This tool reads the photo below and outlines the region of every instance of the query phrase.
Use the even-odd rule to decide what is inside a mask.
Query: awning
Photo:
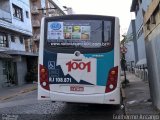
[[[5,51],[5,53],[12,55],[16,55],[29,56],[34,56],[38,57],[38,53],[27,52],[25,51],[11,50],[13,51],[9,50],[11,51]]]
[[[135,64],[138,66],[142,65],[146,65],[147,63],[147,62],[146,58],[144,58],[140,60]]]
[[[12,59],[13,57],[11,55],[4,53],[0,52],[0,58],[5,59]]]

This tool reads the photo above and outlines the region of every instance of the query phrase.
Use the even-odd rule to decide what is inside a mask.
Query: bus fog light
[[[48,84],[46,82],[42,82],[42,85],[45,86]]]
[[[110,89],[113,89],[114,87],[111,83],[109,86]]]

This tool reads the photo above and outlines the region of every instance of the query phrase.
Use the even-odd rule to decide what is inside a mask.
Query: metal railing
[[[38,41],[40,38],[40,34],[34,34],[33,36],[33,40],[36,41]]]
[[[143,65],[144,66],[140,66],[135,68],[134,67],[135,75],[145,81],[148,81],[148,68],[147,67]]]

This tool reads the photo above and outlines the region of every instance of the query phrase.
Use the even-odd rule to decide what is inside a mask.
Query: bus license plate
[[[84,91],[84,87],[80,86],[70,86],[70,91]]]

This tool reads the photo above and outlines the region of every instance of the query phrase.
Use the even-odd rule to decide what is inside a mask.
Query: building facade
[[[32,30],[30,8],[29,0],[1,0],[0,3],[0,52],[0,87],[14,85],[21,85],[25,83],[25,77],[27,73],[27,57],[30,56],[34,56],[36,55],[28,52],[26,52],[25,41],[29,39],[32,35]]]
[[[133,72],[133,69],[135,66],[138,60],[137,56],[138,57],[137,45],[136,34],[135,24],[135,20],[131,20],[127,33],[126,37],[126,41],[125,45],[127,49],[127,53],[125,55],[126,60],[128,69],[132,70]]]
[[[59,0],[30,0],[31,15],[32,27],[33,31],[32,34],[33,32],[33,36],[31,40],[32,41],[28,41],[28,47],[26,48],[29,48],[29,46],[31,43],[33,47],[32,52],[38,53],[39,49],[40,32],[40,25],[42,17],[51,16],[58,16],[65,15],[64,9],[60,4],[58,1]]]
[[[145,74],[145,72],[147,72],[149,77],[149,79],[150,93],[153,105],[160,110],[160,66],[160,48],[159,50],[160,42],[160,6],[160,0],[133,0],[132,3],[131,8],[131,12],[135,12],[136,16],[135,25],[136,23],[136,37],[137,41],[138,59],[137,66],[141,66],[143,64],[147,63],[147,71],[145,69],[139,70],[137,69],[138,72]],[[146,51],[146,55],[145,57],[144,51]],[[140,73],[139,76],[141,76]],[[145,59],[146,56],[146,61]]]
[[[30,82],[36,80],[37,80],[38,62],[39,41],[40,39],[40,26],[42,17],[49,16],[58,16],[67,14],[66,8],[61,5],[58,0],[0,0],[0,88],[2,87],[16,85],[20,85],[24,84],[28,81]]]
[[[146,49],[147,59],[149,75],[150,90],[152,101],[154,106],[160,110],[160,73],[160,48],[159,50],[160,46],[160,0],[152,0],[152,1],[147,10],[144,16],[144,23],[145,41]]]
[[[144,14],[147,9],[148,5],[150,4],[151,0],[132,0],[132,3],[130,11],[133,12],[135,12],[136,19],[135,20],[136,36],[137,44],[137,48],[138,54],[136,55],[137,59],[136,66],[139,67],[147,66],[146,57],[146,52],[145,48],[144,35],[143,24]]]

